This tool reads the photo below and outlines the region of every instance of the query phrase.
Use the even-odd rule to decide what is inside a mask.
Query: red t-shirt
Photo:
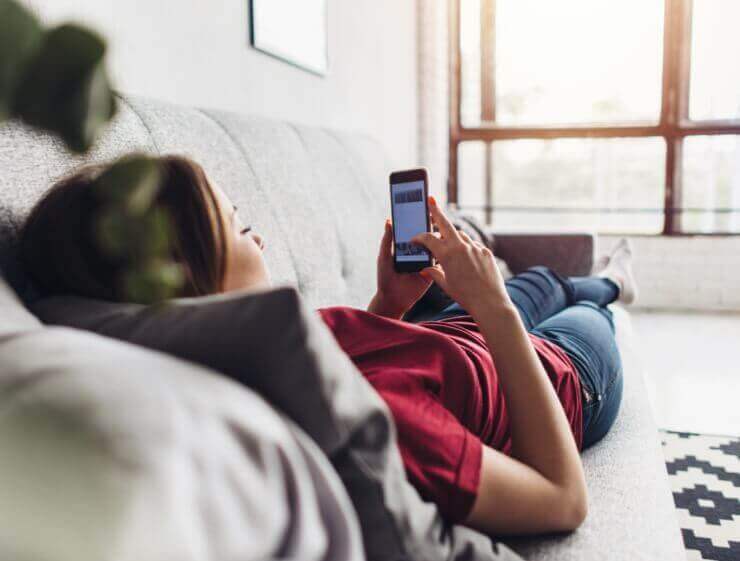
[[[449,522],[459,522],[467,517],[476,498],[481,469],[482,443],[510,454],[511,445],[506,407],[491,354],[472,317],[462,316],[439,321],[416,324],[385,318],[365,311],[343,307],[318,310],[341,347],[389,406],[397,427],[399,448],[409,479],[424,499],[434,502]],[[579,449],[582,442],[582,409],[579,378],[574,367],[563,351],[554,344],[530,334],[531,341],[563,406]]]

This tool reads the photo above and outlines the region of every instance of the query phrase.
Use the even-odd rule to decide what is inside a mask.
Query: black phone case
[[[393,184],[423,180],[423,193],[425,209],[426,227],[427,232],[431,232],[428,203],[428,172],[423,168],[414,169],[394,172],[390,175],[389,182],[389,188],[392,218],[395,225],[395,216],[392,189]],[[433,265],[433,261],[430,254],[427,261],[411,262],[398,262],[395,258],[396,251],[395,230],[393,226],[394,269],[397,273],[411,273],[418,272]]]

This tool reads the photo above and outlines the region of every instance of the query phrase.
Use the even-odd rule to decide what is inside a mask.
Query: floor
[[[740,314],[632,311],[636,343],[645,374],[658,426],[664,429],[710,434],[740,436]]]

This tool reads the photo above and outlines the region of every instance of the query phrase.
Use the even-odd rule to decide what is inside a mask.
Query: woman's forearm
[[[473,314],[494,358],[509,417],[513,457],[530,466],[554,484],[573,493],[582,493],[585,501],[585,480],[578,450],[563,408],[537,355],[517,311],[511,302],[492,300],[481,305]]]

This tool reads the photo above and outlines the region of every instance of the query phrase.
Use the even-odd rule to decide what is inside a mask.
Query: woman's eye
[[[244,228],[240,231],[240,235],[244,235],[251,231],[253,227],[249,226],[245,228]]]

